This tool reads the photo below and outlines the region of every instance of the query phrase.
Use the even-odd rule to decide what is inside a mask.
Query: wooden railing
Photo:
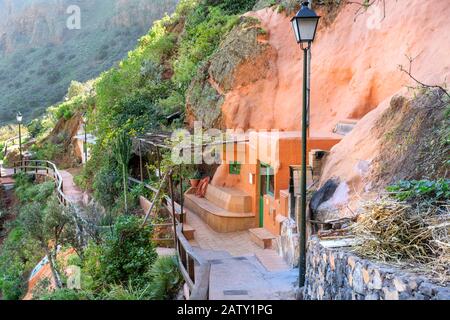
[[[15,174],[19,172],[23,172],[29,174],[39,175],[48,177],[52,179],[55,183],[55,189],[56,195],[61,205],[68,207],[75,208],[73,203],[70,200],[65,194],[63,189],[64,187],[64,183],[63,178],[57,167],[53,162],[45,160],[24,160],[15,162],[13,168]],[[111,228],[111,226],[100,226],[90,222],[80,215],[77,210],[69,210],[73,215],[73,217],[76,221],[84,226],[95,229],[100,231],[107,230]],[[78,231],[82,232],[81,229]]]
[[[160,225],[169,228],[174,231],[175,238],[173,239],[177,255],[177,258],[180,271],[189,289],[189,300],[208,300],[209,292],[210,263],[197,254],[184,235],[183,230],[183,224],[186,218],[183,212],[183,206],[175,202],[174,198],[171,172],[169,172],[169,186],[171,190],[171,196],[162,196],[162,205],[170,214],[172,219],[172,223]],[[129,182],[135,184],[140,184],[157,195],[162,187],[163,181],[161,181],[161,186],[157,189],[136,179],[129,178]],[[157,197],[152,201],[157,201]]]
[[[209,291],[210,263],[202,258],[196,253],[183,233],[183,218],[178,218],[184,216],[180,213],[177,214],[177,210],[181,210],[182,206],[178,205],[168,196],[163,197],[166,208],[170,208],[169,212],[171,212],[173,221],[172,227],[175,232],[175,244],[180,271],[189,289],[190,293],[189,300],[208,300]],[[54,163],[44,160],[22,160],[14,163],[14,173],[21,172],[46,176],[52,178],[55,182],[57,195],[61,204],[68,207],[71,203],[63,191],[64,184],[62,176]],[[143,182],[134,179],[130,179],[131,182],[138,184]],[[148,185],[144,186],[155,192],[158,190]],[[75,217],[86,223],[87,223],[82,217],[79,216]]]
[[[64,194],[63,190],[64,184],[63,179],[59,171],[54,163],[46,160],[25,160],[21,161],[18,161],[13,164],[14,173],[23,172],[27,173],[40,175],[49,177],[54,180],[55,184],[55,190],[58,198],[60,202],[63,206],[68,206],[70,202],[66,195]]]
[[[188,287],[190,292],[189,300],[208,300],[209,292],[210,263],[202,258],[194,252],[193,248],[183,234],[181,227],[179,224],[176,229],[177,239],[177,256],[179,264],[179,268]]]
[[[10,138],[6,140],[5,140],[3,148],[3,150],[2,150],[5,156],[7,154],[9,146],[19,145],[19,136],[15,136],[15,137]],[[28,134],[26,134],[22,136],[22,142],[30,137]],[[17,139],[17,144],[16,142]]]

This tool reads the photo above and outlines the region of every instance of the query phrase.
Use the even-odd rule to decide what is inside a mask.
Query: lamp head
[[[309,1],[304,1],[301,8],[297,13],[291,20],[297,43],[310,43],[314,41],[317,29],[318,22],[320,18],[313,10],[309,8]]]
[[[18,123],[22,123],[23,119],[23,117],[21,113],[22,112],[17,112],[16,117],[16,119]]]

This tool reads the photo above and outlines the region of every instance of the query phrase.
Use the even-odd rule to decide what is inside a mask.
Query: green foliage
[[[21,298],[24,294],[27,288],[27,275],[44,255],[41,248],[36,243],[36,242],[28,238],[20,222],[15,222],[11,227],[8,236],[3,243],[0,252],[0,294],[4,300],[16,300]]]
[[[112,147],[113,151],[113,155],[115,156],[116,160],[122,168],[122,175],[123,191],[125,206],[125,212],[128,212],[127,194],[128,192],[128,181],[129,171],[128,167],[131,156],[131,149],[132,143],[127,133],[122,131],[116,138]]]
[[[168,257],[159,257],[153,265],[150,271],[151,282],[149,287],[150,295],[151,300],[163,300],[173,298],[176,294],[180,287],[182,280],[183,279],[178,267],[178,263],[176,257],[166,256]]]
[[[18,198],[22,205],[18,218],[8,226],[9,233],[0,250],[0,290],[4,299],[19,299],[24,293],[27,287],[26,284],[27,275],[41,258],[45,255],[42,245],[46,240],[46,231],[44,221],[47,201],[54,191],[54,183],[50,182],[39,185],[33,184],[30,176],[24,173],[15,174],[15,191]]]
[[[207,0],[206,3],[210,3],[212,4],[216,3],[220,3],[219,6],[221,8],[228,14],[241,14],[252,10],[255,5],[257,1],[258,0],[224,0],[219,2],[215,0]]]
[[[180,46],[178,59],[174,62],[174,75],[173,80],[181,89],[186,90],[193,77],[195,76],[197,69],[202,61],[206,60],[217,48],[223,38],[238,22],[238,17],[228,15],[219,7],[214,7],[199,5],[188,15],[186,19],[185,34],[182,38]]]
[[[91,290],[98,292],[108,290],[113,284],[122,285],[129,285],[135,288],[141,288],[145,287],[148,280],[148,273],[157,256],[155,249],[151,241],[152,229],[150,226],[141,226],[142,221],[138,217],[126,215],[118,217],[114,225],[112,234],[110,234],[102,245],[96,245],[91,243],[85,253],[85,257],[83,271],[89,275],[85,281],[85,285]]]
[[[48,197],[53,194],[55,186],[53,182],[49,181],[41,184],[32,184],[30,178],[25,174],[19,174],[14,177],[16,178],[15,191],[16,195],[20,201],[20,202],[25,203],[37,202],[40,203],[45,202]]]
[[[148,226],[141,227],[142,222],[138,217],[125,215],[118,218],[114,226],[114,232],[107,240],[104,247],[100,262],[103,267],[105,281],[109,283],[128,283],[130,280],[133,284],[140,285],[144,285],[145,281],[145,275],[155,260],[157,256],[155,249],[151,241],[152,231],[152,227]]]
[[[74,301],[83,300],[92,300],[94,299],[93,295],[89,292],[79,290],[64,288],[62,289],[54,290],[50,292],[44,293],[40,295],[34,296],[34,300],[48,300],[65,301],[76,300]]]
[[[120,195],[121,179],[120,174],[120,170],[117,165],[118,164],[107,161],[111,163],[109,163],[101,167],[95,176],[93,181],[94,197],[100,204],[106,208],[113,208],[116,198]]]
[[[54,160],[58,158],[62,155],[64,154],[64,149],[62,145],[57,143],[49,142],[48,142],[38,145],[34,145],[31,149],[33,152],[33,158],[37,160]]]
[[[28,131],[31,137],[35,138],[37,137],[43,132],[44,128],[41,117],[36,119],[32,120],[27,126]]]
[[[392,196],[401,201],[408,200],[413,200],[426,199],[438,201],[448,201],[450,198],[450,179],[441,179],[436,181],[424,180],[419,181],[415,180],[406,181],[408,180],[403,180],[391,186],[387,187],[387,189],[391,194]]]

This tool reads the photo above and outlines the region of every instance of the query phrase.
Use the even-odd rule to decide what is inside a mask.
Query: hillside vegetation
[[[125,56],[128,51],[135,47],[136,39],[147,31],[152,22],[173,11],[178,0],[149,0],[105,1],[69,0],[57,1],[51,0],[39,1],[31,0],[11,1],[1,0],[0,45],[0,125],[14,120],[15,112],[19,109],[28,121],[42,115],[48,106],[62,100],[67,88],[72,80],[84,82],[99,75],[103,71],[108,69]],[[81,29],[69,30],[66,25],[67,19],[71,16],[65,12],[70,5],[78,5],[80,9]]]

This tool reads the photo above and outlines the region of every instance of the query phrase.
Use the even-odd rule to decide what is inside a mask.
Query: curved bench
[[[195,189],[190,189],[185,195],[185,206],[196,214],[215,231],[220,232],[231,232],[248,230],[256,226],[255,214],[252,212],[232,212],[221,207],[206,198],[200,198],[195,195]]]
[[[205,197],[205,198],[219,207],[225,209],[226,211],[238,213],[247,212],[252,212],[252,198],[247,194],[239,189],[223,187],[208,185],[207,191]]]

